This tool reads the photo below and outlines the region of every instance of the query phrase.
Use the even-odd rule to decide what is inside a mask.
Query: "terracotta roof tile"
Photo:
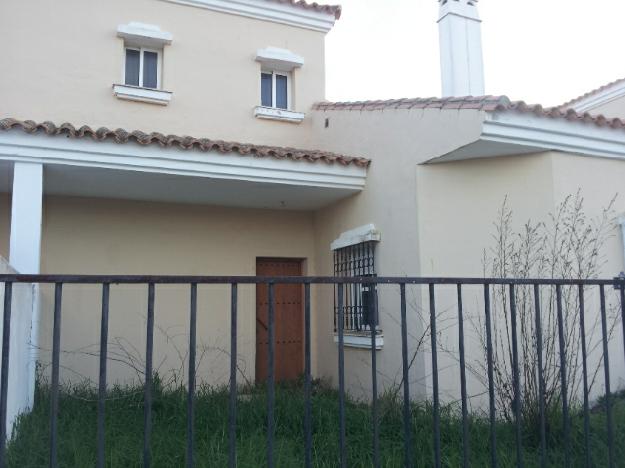
[[[470,96],[466,97],[428,98],[400,99],[381,101],[331,102],[319,102],[313,105],[313,109],[321,111],[343,110],[348,111],[379,111],[399,109],[408,109],[477,110],[487,112],[512,112],[531,113],[542,117],[557,118],[586,123],[591,123],[601,127],[607,127],[621,129],[625,127],[625,121],[618,118],[608,118],[602,115],[595,115],[588,113],[579,113],[574,110],[560,107],[551,107],[545,108],[539,104],[528,104],[522,101],[512,101],[506,96]]]
[[[557,107],[564,109],[572,106],[577,103],[589,97],[594,96],[603,92],[614,86],[625,82],[625,78],[622,78],[609,83],[570,100]]]
[[[316,2],[309,3],[304,0],[269,0],[277,3],[285,3],[290,4],[294,6],[306,9],[315,11],[322,12],[334,15],[337,20],[340,18],[342,9],[341,5],[332,5],[320,4]]]
[[[58,125],[48,121],[38,123],[31,120],[21,120],[10,118],[0,119],[0,131],[8,131],[14,129],[20,129],[27,133],[36,133],[41,132],[51,136],[63,135],[70,138],[89,138],[96,141],[112,140],[119,144],[133,142],[143,145],[157,144],[162,147],[177,147],[184,150],[215,151],[222,153],[237,153],[243,156],[250,156],[262,158],[267,157],[300,161],[334,163],[346,166],[352,164],[359,167],[368,167],[371,160],[364,158],[347,156],[321,150],[310,150],[232,142],[187,136],[167,135],[155,132],[147,133],[140,131],[129,131],[119,128],[114,130],[104,127],[94,129],[88,126],[82,126],[78,128],[68,122]]]

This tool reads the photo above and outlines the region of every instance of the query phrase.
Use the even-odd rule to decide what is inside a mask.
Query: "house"
[[[625,85],[620,81],[555,109],[511,101],[504,96],[485,96],[477,0],[438,0],[443,97],[357,102],[324,101],[324,37],[340,17],[341,8],[296,0],[172,0],[29,2],[10,0],[0,6],[0,28],[12,41],[0,57],[0,254],[19,273],[109,274],[483,276],[481,257],[490,240],[493,220],[506,196],[519,221],[544,219],[564,197],[582,190],[588,211],[597,215],[621,188],[625,175]],[[62,376],[70,381],[97,377],[100,289],[66,287],[64,294]],[[122,382],[140,378],[136,368],[145,340],[146,287],[118,286],[111,291],[111,345],[117,358],[110,361],[110,380]],[[229,296],[224,288],[208,287],[200,289],[198,327],[204,356],[198,371],[211,385],[228,382]],[[180,368],[186,342],[188,291],[174,286],[157,289],[155,359],[161,374]],[[240,290],[239,369],[250,382],[265,377],[264,294],[251,287]],[[18,408],[28,407],[34,384],[34,361],[49,362],[53,290],[43,286],[36,288],[31,314],[20,311],[28,335],[18,368],[29,366],[29,388]],[[354,396],[365,395],[370,372],[367,353],[372,319],[363,313],[362,292],[354,285],[346,330],[346,380]],[[320,286],[313,289],[313,375],[336,380],[334,290]],[[401,370],[398,296],[380,288],[377,346],[381,381],[390,386]],[[290,378],[302,372],[301,290],[276,309],[280,321],[294,320],[278,348],[277,377]],[[624,269],[622,240],[615,236],[608,241],[603,275],[610,277]],[[426,353],[419,353],[412,370],[414,395],[424,395],[429,384]],[[455,382],[454,370],[443,370],[442,385]],[[424,327],[415,315],[408,322],[415,335]],[[625,213],[625,199],[618,197],[614,209]],[[415,289],[415,309],[426,299]]]

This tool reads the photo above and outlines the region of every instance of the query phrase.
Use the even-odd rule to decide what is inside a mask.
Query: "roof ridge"
[[[12,118],[0,118],[0,131],[8,131],[14,129],[20,129],[25,132],[31,134],[42,132],[50,136],[64,135],[71,138],[90,138],[95,141],[101,141],[112,140],[120,144],[132,141],[141,145],[157,144],[163,147],[176,147],[186,150],[196,149],[203,152],[212,151],[217,151],[221,153],[229,153],[234,152],[244,156],[250,155],[256,157],[271,157],[277,159],[305,160],[311,162],[324,162],[330,164],[336,163],[346,166],[352,164],[359,167],[367,167],[371,164],[369,159],[360,157],[348,156],[324,150],[310,150],[288,147],[255,144],[193,137],[185,135],[164,134],[159,132],[147,133],[139,130],[129,131],[122,128],[118,128],[113,130],[106,127],[93,128],[87,125],[77,127],[67,122],[58,125],[51,121],[37,122],[30,120],[23,120]]]
[[[625,82],[625,78],[621,78],[598,87],[584,94],[574,98],[556,107],[562,108],[566,108],[572,106],[572,105],[589,97],[594,96],[618,84]]]
[[[309,3],[305,0],[267,0],[275,3],[290,4],[296,7],[298,7],[319,12],[322,12],[334,15],[335,19],[339,19],[341,15],[342,11],[341,5],[335,4],[320,4],[316,2]]]

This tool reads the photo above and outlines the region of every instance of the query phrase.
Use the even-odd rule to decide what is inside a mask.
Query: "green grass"
[[[62,467],[89,467],[95,465],[96,439],[97,395],[95,390],[86,386],[62,390],[60,398],[59,429],[59,460]],[[108,467],[142,467],[143,407],[141,388],[115,388],[110,391],[106,406],[106,457]],[[152,467],[179,467],[185,464],[186,436],[186,395],[184,389],[165,390],[156,382],[154,394],[152,448]],[[201,387],[196,394],[196,467],[226,467],[228,459],[228,392]],[[41,385],[37,387],[34,411],[20,418],[8,450],[9,466],[22,468],[47,466],[49,453],[49,388]],[[279,386],[276,395],[276,427],[275,462],[278,467],[303,467],[304,453],[303,420],[304,404],[301,385]],[[249,397],[238,401],[237,453],[239,467],[265,467],[266,449],[266,404],[264,388],[258,387],[248,391]],[[313,465],[320,467],[338,466],[338,401],[336,392],[316,383],[313,400]],[[348,401],[346,407],[348,462],[349,467],[370,467],[371,427],[370,407],[365,404]],[[380,444],[382,467],[400,467],[403,462],[403,439],[401,404],[383,397],[380,401]],[[432,413],[429,405],[415,405],[411,409],[413,436],[413,452],[417,466],[432,466]],[[441,435],[443,466],[454,467],[461,466],[462,449],[461,426],[457,408],[445,407],[441,414]],[[489,422],[482,416],[473,415],[470,420],[471,466],[482,467],[489,466]],[[598,408],[591,413],[593,466],[607,466],[607,436],[604,411]],[[515,454],[514,425],[500,421],[497,426],[498,458],[501,467],[514,466]],[[625,466],[625,404],[623,398],[618,398],[614,411],[617,466]],[[551,466],[563,466],[563,450],[559,415],[549,417],[549,462]],[[572,416],[572,450],[573,466],[583,466],[584,454],[583,421],[581,412],[574,410]],[[524,445],[523,453],[526,466],[537,466],[539,449],[538,430],[528,425],[523,429]]]

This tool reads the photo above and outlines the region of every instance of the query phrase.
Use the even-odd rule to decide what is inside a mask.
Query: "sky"
[[[556,105],[616,79],[625,77],[625,53],[623,49],[623,29],[625,25],[625,0],[479,0],[478,8],[482,19],[482,36],[485,67],[486,94],[499,95],[545,105]],[[343,7],[342,15],[326,38],[326,96],[331,101],[382,99],[440,96],[440,74],[437,19],[438,0],[337,0]]]

